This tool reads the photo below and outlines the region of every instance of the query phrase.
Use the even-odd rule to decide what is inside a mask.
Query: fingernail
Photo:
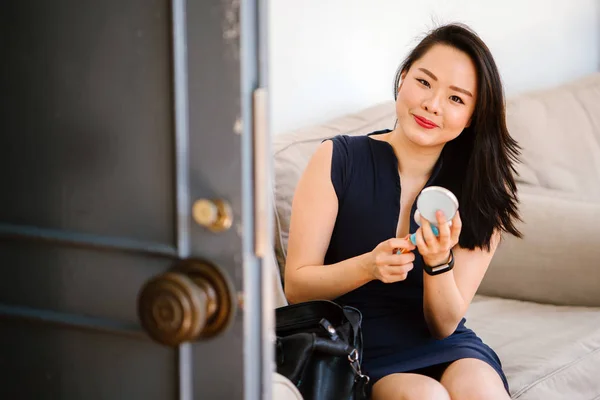
[[[416,246],[416,233],[412,233],[414,234],[410,235],[410,240],[412,244]]]

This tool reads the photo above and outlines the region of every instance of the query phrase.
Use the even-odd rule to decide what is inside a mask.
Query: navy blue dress
[[[498,372],[508,392],[508,384],[497,355],[473,331],[466,327],[464,317],[452,335],[442,340],[435,339],[429,332],[423,313],[423,284],[422,259],[417,250],[413,269],[409,272],[406,280],[390,284],[375,280],[340,297],[335,301],[359,309],[363,315],[363,369],[371,378],[372,383],[391,373],[428,371],[437,366],[447,366],[450,362],[464,358],[475,358],[486,362]],[[325,265],[336,263],[372,251],[379,243],[396,235],[400,206],[400,184],[397,159],[391,144],[369,137],[373,135],[390,131],[379,131],[368,135],[356,136],[341,135],[332,138],[333,148],[331,178],[338,200],[338,214],[325,258]],[[440,157],[426,186],[436,185],[442,168],[442,157]],[[410,233],[415,232],[419,227],[411,217]],[[415,211],[416,203],[411,214]]]

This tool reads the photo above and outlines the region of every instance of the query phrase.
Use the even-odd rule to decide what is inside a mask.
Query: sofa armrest
[[[543,189],[538,189],[520,190],[520,211],[524,222],[518,225],[525,238],[519,239],[507,235],[499,246],[478,292],[485,295],[563,305],[600,306],[600,200],[580,199],[567,193]]]

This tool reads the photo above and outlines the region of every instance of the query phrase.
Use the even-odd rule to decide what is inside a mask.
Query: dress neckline
[[[395,222],[394,226],[393,237],[397,236],[398,225],[401,211],[401,188],[400,175],[398,169],[398,159],[393,147],[389,142],[372,138],[371,136],[374,135],[383,134],[391,132],[390,128],[385,130],[376,131],[366,135],[369,141],[383,143],[380,145],[374,145],[384,149],[383,153],[388,155],[384,161],[385,165],[391,168],[390,174],[394,177],[395,186],[393,203],[395,214],[394,218]],[[440,155],[435,165],[432,173],[423,188],[423,189],[429,186],[432,186],[442,167],[443,161],[443,157]],[[416,223],[412,217],[416,210],[417,201],[416,198],[411,207],[409,222],[409,232],[415,231],[418,227]],[[381,155],[378,151],[377,156]]]
[[[381,143],[383,147],[387,148],[388,155],[392,155],[393,165],[397,178],[398,188],[400,188],[400,178],[398,168],[398,159],[395,152],[393,147],[390,143],[386,141],[373,138],[371,136],[389,133],[393,130],[390,129],[385,129],[370,133],[366,135],[369,141],[373,142],[377,142]],[[443,164],[443,158],[441,154],[437,160],[433,170],[424,187],[425,188],[432,185],[433,181],[437,178],[442,168]]]

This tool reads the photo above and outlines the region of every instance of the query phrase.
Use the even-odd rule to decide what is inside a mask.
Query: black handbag
[[[332,301],[317,300],[276,308],[276,362],[277,372],[286,377],[297,387],[305,400],[368,400],[368,389],[369,377],[361,373],[362,349],[361,314],[357,309],[347,306],[341,306]]]

